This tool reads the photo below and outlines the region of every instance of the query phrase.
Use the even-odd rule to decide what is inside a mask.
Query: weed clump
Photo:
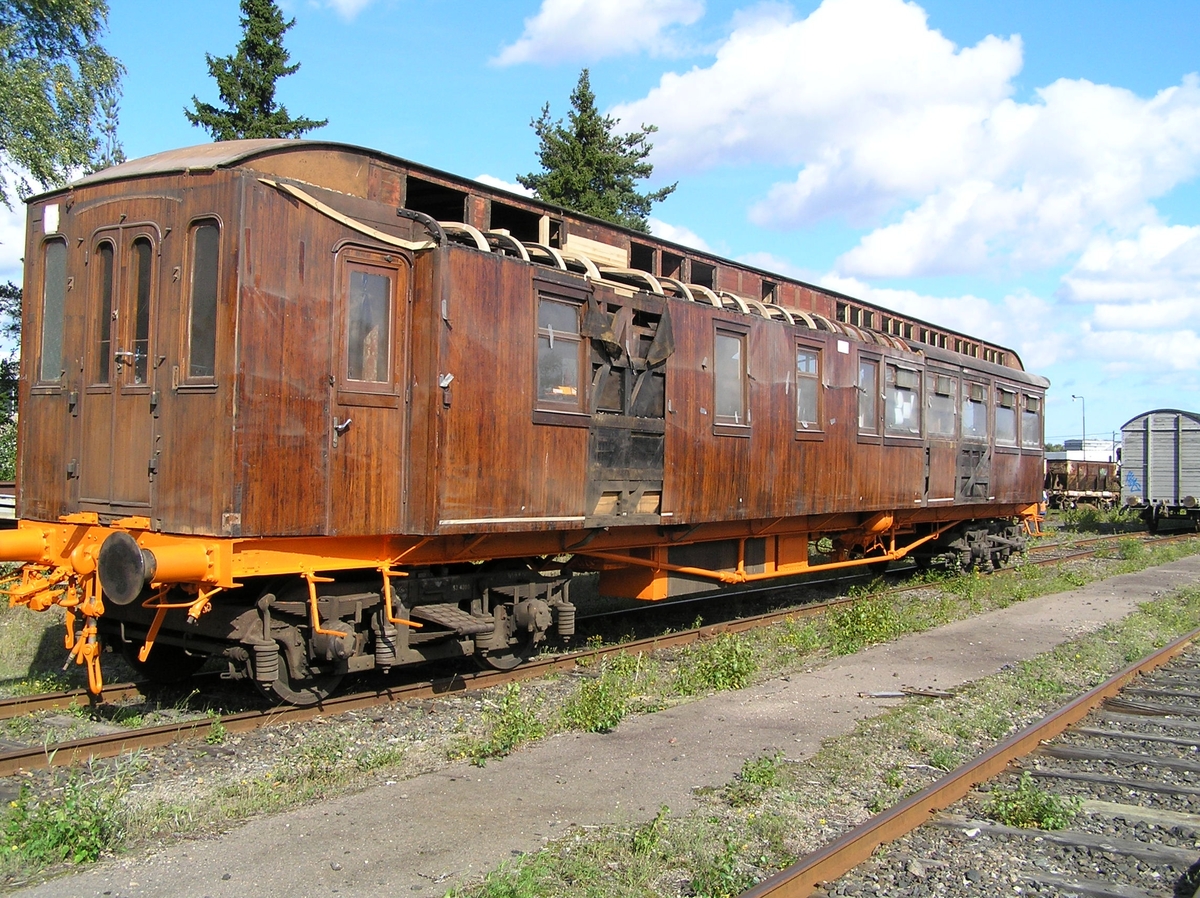
[[[688,647],[682,654],[677,679],[677,688],[681,695],[694,695],[702,692],[741,689],[749,685],[758,668],[758,663],[749,640],[741,634],[724,634],[710,641],[704,641]]]
[[[508,686],[496,710],[485,713],[484,718],[492,726],[488,737],[472,744],[467,749],[466,754],[476,766],[485,766],[487,759],[505,757],[521,744],[540,738],[546,733],[546,726],[538,717],[535,709],[522,702],[520,684],[513,683]]]
[[[36,797],[27,785],[23,785],[17,798],[10,803],[10,812],[4,827],[5,844],[29,865],[45,866],[66,861],[77,864],[95,862],[103,853],[118,847],[125,835],[124,818],[119,805],[129,783],[123,778],[88,779],[73,771],[60,790],[51,795]]]
[[[567,701],[562,712],[562,721],[565,726],[587,732],[608,732],[615,728],[629,711],[629,700],[633,684],[631,677],[636,675],[636,668],[631,671],[627,662],[630,656],[623,652],[614,659],[605,658],[602,662],[599,676],[582,682],[576,692]]]
[[[1063,798],[1036,785],[1029,772],[1025,771],[1012,789],[1000,787],[992,791],[992,799],[985,810],[986,815],[1003,824],[1017,827],[1056,830],[1065,828],[1080,811],[1082,804],[1078,798]]]
[[[881,643],[893,638],[901,632],[900,618],[892,602],[888,599],[880,597],[859,600],[849,605],[837,608],[829,614],[828,623],[831,650],[838,655],[852,654],[867,646]]]

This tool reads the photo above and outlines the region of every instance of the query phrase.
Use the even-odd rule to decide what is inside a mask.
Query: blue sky
[[[704,0],[536,0],[476,4],[438,0],[282,0],[280,7],[297,21],[285,42],[301,71],[280,83],[279,98],[293,114],[331,120],[310,136],[371,147],[470,177],[486,176],[508,182],[536,167],[536,140],[528,124],[546,101],[560,117],[581,68],[588,65],[599,104],[628,124],[656,123],[654,186],[679,181],[677,192],[652,213],[656,232],[973,333],[1018,349],[1027,367],[1052,378],[1046,437],[1052,442],[1081,435],[1084,395],[1089,436],[1107,436],[1140,411],[1156,407],[1200,408],[1200,85],[1196,77],[1200,24],[1194,4],[1179,2],[876,0],[744,3]],[[231,54],[240,36],[237,0],[192,3],[112,0],[105,46],[125,64],[119,135],[130,158],[207,140],[182,116],[193,95],[216,102],[203,54]],[[14,276],[15,218],[0,222],[0,277]]]

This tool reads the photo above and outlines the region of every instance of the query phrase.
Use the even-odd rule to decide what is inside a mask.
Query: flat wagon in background
[[[1124,505],[1140,507],[1143,518],[1153,533],[1163,524],[1195,526],[1200,519],[1200,414],[1172,409],[1157,409],[1138,415],[1122,426],[1122,495]]]

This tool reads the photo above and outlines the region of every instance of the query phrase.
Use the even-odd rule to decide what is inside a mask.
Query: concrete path
[[[749,757],[781,750],[789,759],[811,755],[825,738],[851,731],[857,720],[877,714],[889,701],[859,698],[859,692],[895,690],[900,684],[948,689],[985,676],[1129,614],[1141,602],[1200,580],[1200,555],[1157,568],[1105,580],[1074,591],[1044,597],[835,660],[818,669],[626,721],[611,735],[563,734],[480,769],[462,763],[434,773],[288,813],[252,821],[220,837],[179,844],[158,852],[104,863],[86,871],[14,893],[21,896],[163,896],[227,898],[350,895],[359,896],[440,895],[451,886],[567,832],[571,824],[645,822],[664,804],[680,814],[694,807],[693,788],[726,784]]]

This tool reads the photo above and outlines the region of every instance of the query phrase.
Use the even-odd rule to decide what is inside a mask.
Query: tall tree
[[[543,171],[517,176],[518,182],[537,193],[539,198],[643,232],[648,232],[648,217],[653,203],[662,201],[676,189],[677,183],[650,193],[638,193],[635,189],[636,182],[651,175],[654,166],[645,160],[652,148],[646,137],[657,131],[656,126],[643,124],[640,130],[623,135],[613,134],[618,121],[597,111],[588,69],[584,68],[570,97],[572,108],[565,126],[562,120],[551,121],[549,103],[545,104],[540,117],[530,122],[541,143],[537,154]]]
[[[105,132],[106,121],[114,125],[123,67],[99,45],[98,38],[107,26],[108,4],[103,0],[3,0],[0,4],[0,171],[11,174],[19,197],[32,193],[31,180],[44,188],[64,183],[74,171],[103,167],[120,151],[113,132]],[[12,207],[7,185],[0,177],[0,201]]]
[[[283,44],[283,36],[295,23],[295,19],[285,22],[274,0],[240,0],[243,36],[234,55],[218,57],[205,53],[209,74],[216,80],[222,106],[203,103],[196,96],[192,98],[194,110],[183,109],[191,124],[207,129],[215,140],[297,137],[328,123],[328,119],[291,118],[286,108],[275,103],[276,81],[299,70],[300,63],[288,65],[289,55]]]

